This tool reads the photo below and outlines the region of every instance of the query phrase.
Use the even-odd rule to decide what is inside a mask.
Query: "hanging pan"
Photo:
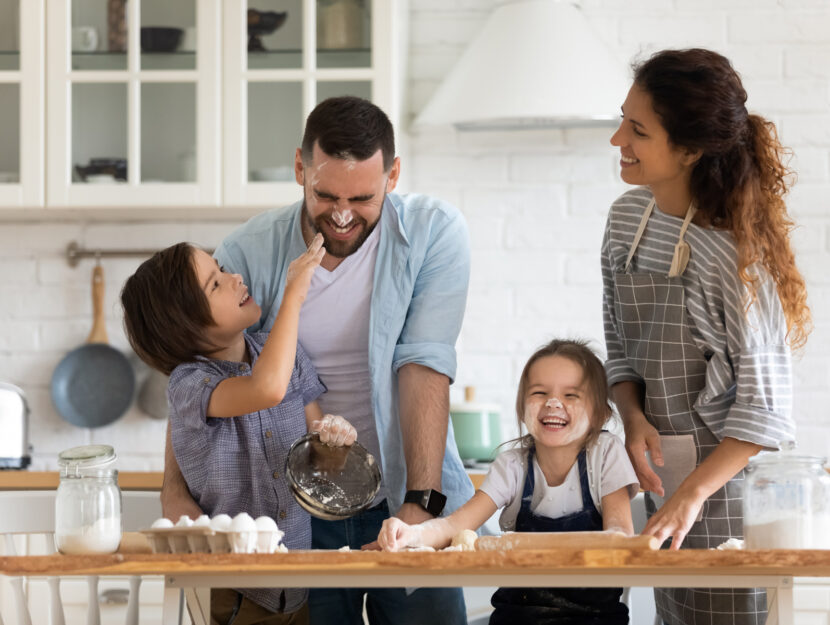
[[[126,356],[108,344],[103,310],[105,289],[103,268],[98,264],[93,270],[92,281],[93,323],[91,332],[85,344],[76,348],[65,356],[54,370],[51,382],[52,400],[57,410],[64,419],[78,427],[95,428],[109,424],[121,417],[127,410],[132,402],[135,385],[134,371]]]

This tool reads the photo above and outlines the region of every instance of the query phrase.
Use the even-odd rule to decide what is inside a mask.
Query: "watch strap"
[[[411,490],[407,491],[404,497],[404,503],[414,503],[419,505],[432,515],[436,517],[440,515],[446,503],[446,496],[439,491],[432,489],[426,490]]]

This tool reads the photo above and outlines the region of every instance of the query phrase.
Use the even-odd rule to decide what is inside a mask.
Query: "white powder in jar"
[[[746,548],[751,549],[830,549],[830,516],[794,515],[781,518],[764,518],[758,519],[751,523],[745,520],[744,527]]]
[[[109,517],[97,520],[94,524],[56,533],[56,544],[60,552],[67,555],[108,554],[117,551],[121,538],[121,525],[119,517]]]

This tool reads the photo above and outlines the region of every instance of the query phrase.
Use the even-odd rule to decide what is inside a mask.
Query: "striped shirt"
[[[283,401],[271,408],[233,418],[206,418],[209,400],[217,384],[230,377],[251,375],[251,366],[244,363],[203,358],[178,366],[171,374],[168,390],[172,444],[175,456],[191,494],[204,512],[212,517],[223,512],[232,516],[245,511],[253,517],[271,516],[284,533],[284,542],[289,549],[311,549],[310,517],[296,502],[283,475],[288,451],[294,441],[307,432],[304,407],[326,391],[308,357],[298,343],[293,372]],[[295,612],[307,599],[307,589],[282,589],[239,589],[246,597],[273,611]],[[258,358],[268,333],[244,334],[253,365]]]
[[[750,274],[759,277],[756,299],[747,311],[748,291],[737,274],[737,253],[735,241],[729,231],[704,228],[691,223],[684,237],[691,249],[690,259],[682,278],[688,322],[693,339],[707,360],[705,385],[693,407],[718,440],[729,437],[775,448],[784,440],[795,440],[795,426],[792,416],[792,387],[790,350],[786,341],[787,324],[774,282],[760,265],[750,266]],[[626,259],[643,214],[653,196],[647,188],[641,187],[627,192],[616,200],[610,209],[603,241],[601,262],[604,290],[603,317],[608,358],[606,365],[609,385],[628,380],[643,381],[627,361],[615,314],[614,274],[624,272]],[[629,268],[629,272],[668,275],[683,219],[662,212],[655,206]]]

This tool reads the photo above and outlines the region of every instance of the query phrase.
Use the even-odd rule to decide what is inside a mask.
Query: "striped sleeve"
[[[795,425],[792,416],[792,378],[791,355],[786,339],[787,323],[774,282],[763,270],[756,268],[758,283],[756,298],[749,307],[732,305],[724,307],[728,357],[732,364],[731,371],[724,367],[711,371],[712,376],[726,378],[731,377],[734,381],[734,401],[727,414],[722,435],[776,448],[782,440],[795,440]],[[746,290],[735,274],[724,277],[724,301],[745,302]]]

